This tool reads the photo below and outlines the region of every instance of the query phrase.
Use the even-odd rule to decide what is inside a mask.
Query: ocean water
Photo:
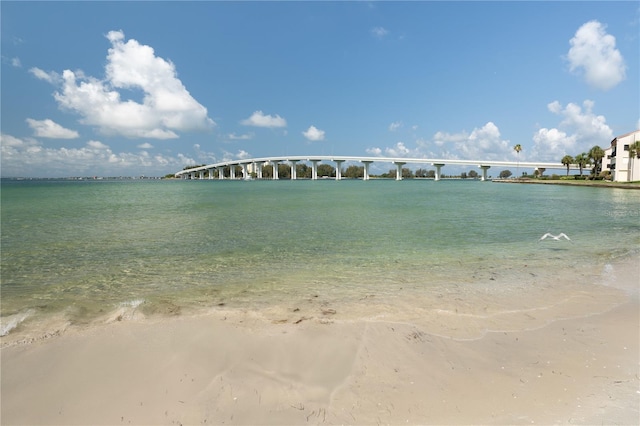
[[[588,313],[595,285],[603,288],[598,301],[614,301],[617,296],[603,285],[612,274],[611,263],[640,251],[640,191],[620,189],[508,184],[474,181],[391,180],[249,181],[3,181],[1,191],[1,336],[47,336],[69,327],[84,327],[116,320],[195,314],[215,310],[254,312],[276,323],[314,318],[327,321],[386,318],[395,321],[421,321],[434,332],[455,334],[456,323],[466,318],[478,322],[476,330],[499,329],[524,321],[526,312],[568,311],[572,304]],[[545,232],[568,234],[572,241],[538,241]]]

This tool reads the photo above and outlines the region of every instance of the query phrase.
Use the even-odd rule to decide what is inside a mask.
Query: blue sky
[[[192,164],[208,164],[226,160],[285,155],[339,155],[514,160],[513,145],[522,144],[521,161],[559,161],[564,154],[576,155],[597,144],[606,148],[614,137],[640,128],[639,15],[638,2],[43,2],[1,2],[2,91],[1,96],[2,177],[119,176],[162,176]]]

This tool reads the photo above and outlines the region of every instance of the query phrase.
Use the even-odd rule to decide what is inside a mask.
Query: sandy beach
[[[640,412],[638,257],[614,265],[615,276],[606,290],[617,297],[590,306],[591,315],[567,306],[566,312],[549,312],[547,318],[528,327],[518,325],[509,330],[488,329],[477,337],[461,338],[434,333],[429,319],[410,321],[381,316],[371,319],[341,319],[340,312],[327,309],[313,316],[294,310],[286,317],[220,309],[194,316],[126,318],[83,329],[66,330],[62,335],[28,343],[5,345],[2,349],[2,425],[31,424],[185,425],[206,424],[292,424],[637,424]],[[472,319],[452,318],[462,330]]]

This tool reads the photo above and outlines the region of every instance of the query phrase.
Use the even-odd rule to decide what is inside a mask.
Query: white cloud
[[[440,131],[435,133],[431,140],[417,139],[415,148],[410,148],[403,142],[397,142],[393,147],[380,148],[376,147],[367,149],[367,153],[377,156],[400,157],[456,159],[479,160],[507,160],[511,154],[511,150],[508,140],[503,140],[497,126],[492,122],[488,122],[484,126],[474,129],[471,133],[464,131],[456,133],[451,133]]]
[[[13,67],[20,68],[22,67],[21,61],[19,58],[15,57],[11,59],[11,64]]]
[[[413,151],[407,148],[403,142],[397,142],[395,146],[385,148],[385,156],[392,157],[418,157],[420,156],[414,149]]]
[[[241,124],[249,126],[262,127],[271,128],[275,128],[286,127],[286,120],[278,115],[273,116],[271,115],[266,115],[260,110],[253,113],[250,117],[246,119],[241,121]]]
[[[49,119],[42,120],[38,120],[27,118],[26,121],[29,126],[34,130],[34,136],[39,137],[57,139],[74,139],[79,137],[78,131],[67,129]]]
[[[562,131],[555,128],[549,129],[545,128],[541,128],[533,136],[534,145],[532,158],[545,161],[559,161],[563,156],[574,152],[576,147],[576,135],[569,135]]]
[[[389,33],[390,32],[386,29],[382,27],[375,27],[371,29],[371,34],[375,37],[381,39],[388,35]]]
[[[152,149],[153,147],[153,145],[147,142],[144,143],[136,146],[138,147],[136,148],[145,149]]]
[[[209,164],[217,162],[217,157],[213,152],[209,152],[202,150],[200,144],[194,144],[193,146],[196,157],[199,164]]]
[[[391,123],[389,126],[389,131],[395,131],[403,126],[403,123],[399,121],[398,121]]]
[[[480,128],[475,128],[470,134],[465,131],[455,133],[437,132],[433,137],[433,144],[440,149],[434,152],[438,157],[447,158],[454,158],[474,160],[507,160],[511,152],[508,140],[501,139],[501,135],[498,127],[492,122],[488,122]]]
[[[245,159],[251,158],[251,156],[247,151],[241,150],[237,153],[237,158],[242,160]]]
[[[256,135],[253,133],[249,133],[238,135],[235,134],[235,133],[231,133],[227,135],[227,138],[230,140],[250,140]]]
[[[223,152],[223,157],[221,161],[226,161],[241,160],[251,158],[251,156],[248,152],[243,150],[239,150],[236,154],[226,151]]]
[[[40,68],[34,67],[30,69],[29,68],[29,72],[34,75],[38,79],[46,81],[50,83],[55,83],[61,81],[60,77],[57,73],[53,72],[46,72]]]
[[[373,148],[367,148],[366,151],[369,154],[375,156],[382,156],[382,151],[380,148],[376,147],[371,147]]]
[[[55,73],[47,73],[37,68],[30,70],[36,77],[60,85],[59,90],[54,95],[61,108],[78,113],[82,117],[81,123],[97,127],[102,133],[110,135],[117,134],[132,138],[170,139],[179,137],[176,132],[185,131],[203,131],[211,129],[215,124],[207,115],[207,109],[196,101],[189,93],[177,76],[174,64],[155,55],[153,48],[143,45],[132,39],[125,42],[122,31],[112,31],[106,36],[113,46],[108,50],[105,81],[81,73],[64,70],[61,82]],[[119,89],[140,89],[144,94],[142,103],[122,99]]]
[[[557,101],[549,103],[547,107],[553,113],[563,117],[557,128],[541,128],[533,136],[534,145],[532,158],[547,161],[558,161],[564,155],[575,155],[588,150],[595,145],[605,148],[609,146],[609,142],[613,139],[613,132],[607,124],[604,116],[593,113],[594,102],[590,100],[584,100],[582,107],[571,102],[564,107]]]
[[[626,65],[620,52],[616,47],[615,37],[605,32],[606,26],[597,21],[590,21],[581,26],[570,41],[571,47],[567,56],[570,63],[571,72],[582,69],[586,80],[589,85],[604,90],[608,90],[620,83],[626,76]]]
[[[311,141],[319,141],[324,140],[325,135],[324,131],[316,128],[315,126],[311,125],[306,131],[301,133],[306,137],[304,138],[306,138]]]
[[[150,156],[147,152],[135,153],[124,152],[116,153],[107,145],[93,139],[80,148],[47,148],[35,139],[29,138],[20,139],[6,134],[0,134],[1,158],[2,177],[18,177],[22,176],[41,177],[92,176],[137,176],[141,175],[154,176],[161,176],[181,169],[188,164],[196,164],[195,160],[182,154],[173,157],[161,155]]]

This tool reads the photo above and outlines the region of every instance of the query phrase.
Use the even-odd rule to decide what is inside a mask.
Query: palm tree
[[[574,163],[575,161],[573,157],[569,155],[566,155],[562,158],[561,163],[566,166],[567,170],[567,177],[569,174],[569,169],[570,165]]]
[[[579,165],[580,176],[584,175],[583,174],[583,168],[589,164],[590,164],[589,156],[585,153],[581,153],[574,158],[575,164]]]
[[[517,163],[517,169],[516,178],[519,178],[519,154],[522,150],[522,146],[520,144],[516,144],[513,149],[515,150],[518,156]]]
[[[634,181],[635,176],[633,176],[634,167],[633,166],[636,160],[640,158],[640,141],[636,141],[629,146],[629,169],[628,171],[629,181]]]
[[[601,161],[605,154],[603,150],[597,145],[590,149],[588,154],[589,158],[593,160],[594,167],[593,172],[594,178],[598,176],[600,169],[601,165]]]

